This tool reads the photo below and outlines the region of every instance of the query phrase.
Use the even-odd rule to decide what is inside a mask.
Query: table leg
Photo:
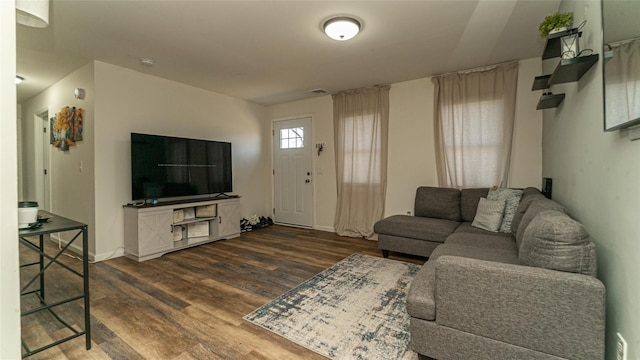
[[[43,269],[44,267],[44,235],[39,235],[39,251],[40,249],[39,258],[40,281],[40,289],[41,303],[44,303],[45,299],[45,277]]]
[[[83,269],[84,291],[84,300],[85,322],[85,330],[86,348],[87,350],[91,349],[91,337],[90,314],[90,308],[89,285],[89,277],[88,254],[88,228],[84,227],[82,230],[83,234]]]

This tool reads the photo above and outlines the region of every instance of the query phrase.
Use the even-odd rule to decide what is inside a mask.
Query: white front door
[[[281,224],[308,227],[313,227],[313,203],[312,150],[311,117],[295,119],[274,121],[273,143],[274,165],[274,222]]]

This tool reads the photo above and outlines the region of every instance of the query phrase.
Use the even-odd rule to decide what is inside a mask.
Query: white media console
[[[156,205],[142,206],[124,205],[124,216],[125,256],[138,261],[143,261],[159,257],[170,252],[214,241],[238,237],[240,233],[240,205],[239,198],[230,198],[195,200],[161,203]]]

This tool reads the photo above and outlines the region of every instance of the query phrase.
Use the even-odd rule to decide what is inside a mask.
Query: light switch
[[[84,171],[84,165],[82,159],[79,163],[79,171],[82,172]]]

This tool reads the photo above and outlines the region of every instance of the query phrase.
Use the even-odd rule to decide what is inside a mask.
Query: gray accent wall
[[[570,214],[584,224],[597,247],[598,261],[598,276],[604,283],[607,289],[607,359],[615,359],[615,332],[621,332],[628,344],[628,359],[640,359],[640,260],[640,141],[631,142],[627,138],[627,131],[604,132],[603,127],[601,20],[601,5],[599,1],[571,1],[563,0],[560,5],[560,12],[570,11],[574,12],[574,25],[587,20],[580,43],[581,50],[589,48],[600,54],[601,60],[579,82],[552,86],[553,93],[566,93],[565,101],[557,108],[543,111],[543,176],[553,178],[553,198],[565,206]],[[543,73],[551,73],[558,59],[543,61]]]

